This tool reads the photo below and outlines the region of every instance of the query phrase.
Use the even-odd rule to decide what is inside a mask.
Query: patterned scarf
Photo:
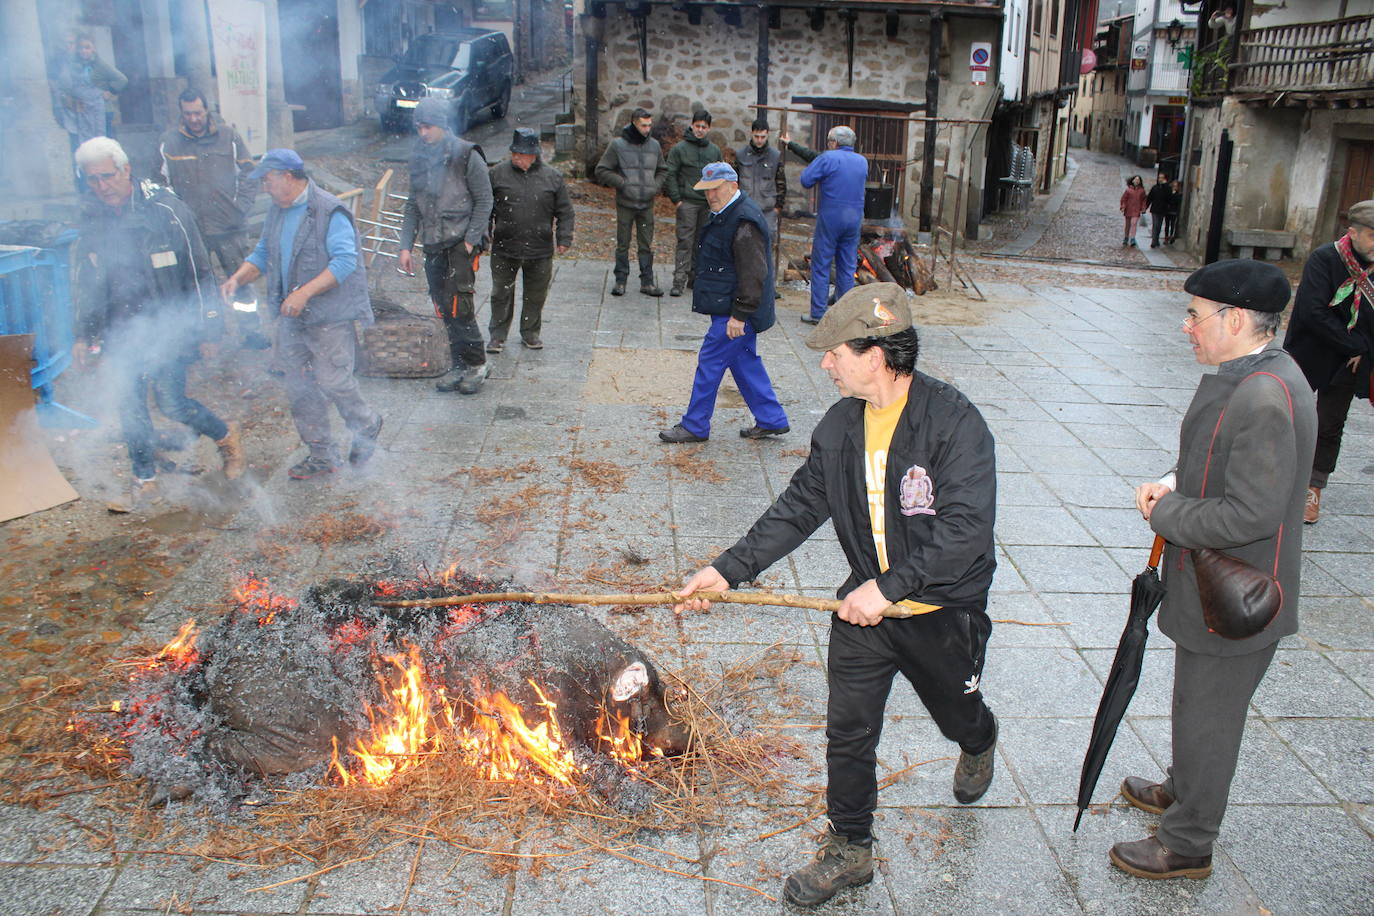
[[[1371,282],[1371,275],[1374,271],[1374,263],[1367,268],[1361,267],[1355,256],[1350,236],[1348,233],[1334,243],[1350,275],[1337,289],[1328,307],[1335,307],[1349,299],[1349,316],[1346,322],[1347,329],[1352,331],[1357,323],[1361,301],[1367,302],[1374,309],[1374,282]]]

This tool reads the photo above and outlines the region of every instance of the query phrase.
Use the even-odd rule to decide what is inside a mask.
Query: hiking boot
[[[383,418],[379,415],[375,423],[355,434],[348,458],[350,465],[359,467],[367,463],[376,450],[377,443],[383,424]]]
[[[846,887],[868,884],[873,878],[873,864],[871,844],[863,845],[850,841],[847,837],[828,831],[812,862],[790,875],[784,883],[783,895],[788,902],[801,906],[813,906],[825,902]]]
[[[505,343],[504,339],[493,338],[486,345],[486,352],[490,354],[498,354],[504,351]]]
[[[684,286],[680,284],[673,284],[670,290],[669,295],[673,297],[681,297],[684,293]]]
[[[226,435],[215,443],[222,458],[223,473],[226,479],[235,480],[242,476],[246,467],[246,463],[241,444],[241,431],[240,424],[235,421],[228,423]]]
[[[135,478],[127,492],[107,502],[106,507],[109,512],[119,514],[143,512],[162,504],[163,500],[156,478],[143,479]]]
[[[489,371],[488,364],[484,363],[477,366],[470,366],[465,369],[457,385],[457,391],[462,394],[469,395],[478,393],[481,389]]]
[[[616,296],[624,296],[626,292],[626,281],[621,280],[617,280],[613,286],[611,291],[611,295]]]
[[[1321,496],[1321,492],[1322,488],[1309,486],[1307,490],[1306,499],[1303,515],[1303,522],[1306,524],[1315,524],[1319,519]]]
[[[975,755],[962,751],[955,770],[953,780],[953,793],[957,801],[963,804],[970,804],[981,798],[987,790],[993,777],[997,734],[997,724],[994,718],[994,730],[993,743],[984,751]]]
[[[653,282],[641,284],[640,293],[643,295],[653,297],[662,297],[663,291]]]
[[[1212,872],[1212,855],[1193,857],[1179,855],[1171,851],[1154,836],[1137,841],[1117,843],[1111,847],[1109,854],[1112,864],[1124,871],[1138,877],[1153,879],[1165,879],[1183,877],[1194,879],[1206,879]]]
[[[457,391],[464,375],[466,371],[466,367],[461,365],[456,365],[442,376],[435,384],[435,390],[441,392],[448,393]]]
[[[790,427],[786,426],[779,428],[764,428],[756,424],[749,428],[740,430],[739,434],[741,438],[750,439],[761,439],[769,437],[781,436],[790,432]]]
[[[289,468],[289,478],[296,480],[306,480],[328,475],[334,473],[336,469],[335,461],[314,456],[310,456]]]
[[[1129,776],[1123,781],[1120,792],[1129,804],[1148,813],[1159,815],[1174,803],[1174,799],[1164,788],[1162,784],[1153,783],[1139,777]]]
[[[673,444],[699,443],[707,441],[709,437],[698,436],[689,431],[680,423],[668,430],[659,432],[658,436],[662,441]]]

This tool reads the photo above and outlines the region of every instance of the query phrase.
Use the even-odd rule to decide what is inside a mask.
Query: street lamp
[[[1176,49],[1183,36],[1184,25],[1178,18],[1174,18],[1169,24],[1166,29],[1166,37],[1171,49]]]

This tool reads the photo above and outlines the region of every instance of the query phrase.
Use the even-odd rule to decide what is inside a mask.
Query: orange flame
[[[296,600],[273,594],[269,585],[266,581],[250,575],[233,593],[233,597],[240,604],[240,609],[257,615],[259,625],[266,626],[272,623],[278,613],[293,610],[296,606]]]
[[[521,709],[502,692],[480,695],[473,705],[477,715],[473,726],[464,737],[463,746],[479,763],[486,778],[497,780],[513,779],[525,774],[546,776],[564,785],[570,785],[579,768],[557,722],[557,707],[533,681],[528,681],[540,698],[537,704],[547,710],[547,720],[534,726],[528,724]]]
[[[637,764],[645,757],[643,736],[632,728],[629,718],[622,713],[610,711],[603,707],[597,721],[596,731],[597,737],[603,741],[610,756],[623,764]],[[650,746],[648,755],[661,758],[664,754],[661,748]]]
[[[154,669],[166,666],[179,670],[191,667],[197,663],[200,657],[196,647],[198,633],[196,620],[193,618],[183,623],[176,636],[160,650],[158,654],[146,662],[145,669]]]
[[[432,722],[430,701],[423,684],[423,669],[417,648],[411,647],[408,661],[400,656],[391,656],[385,659],[399,671],[399,683],[392,687],[381,681],[389,709],[380,725],[371,706],[366,710],[372,726],[372,735],[366,742],[360,737],[350,752],[361,768],[361,779],[369,785],[378,786],[384,784],[397,774],[417,766],[424,757],[444,749],[443,735]],[[336,737],[331,764],[346,786],[357,778],[340,762]]]

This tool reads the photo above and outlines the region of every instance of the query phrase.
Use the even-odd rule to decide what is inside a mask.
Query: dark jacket
[[[1157,183],[1147,191],[1146,199],[1148,208],[1151,214],[1158,216],[1163,216],[1169,211],[1174,195],[1169,183]]]
[[[816,159],[821,153],[821,152],[794,141],[788,141],[787,146],[788,150],[808,164]]]
[[[689,133],[670,149],[667,158],[664,191],[674,204],[684,201],[703,205],[706,201],[704,193],[693,188],[700,178],[705,165],[722,160],[721,151],[717,146],[704,138],[700,139]]]
[[[1215,375],[1204,375],[1182,423],[1176,489],[1156,502],[1149,526],[1168,541],[1161,567],[1166,592],[1159,618],[1160,630],[1186,649],[1203,655],[1230,656],[1255,652],[1297,631],[1304,506],[1316,439],[1315,401],[1293,359],[1273,341],[1263,352],[1222,363]],[[1246,640],[1229,640],[1206,630],[1190,550],[1201,546],[1220,550],[1272,575],[1278,555],[1277,576],[1284,597],[1280,613],[1267,629]]]
[[[193,214],[170,190],[148,181],[134,183],[130,202],[118,210],[93,199],[84,204],[81,234],[72,252],[72,289],[76,315],[76,335],[82,339],[98,341],[139,316],[149,316],[170,335],[184,335],[184,345],[218,338],[222,332],[222,308],[218,289]]]
[[[650,207],[663,182],[666,170],[660,144],[651,137],[645,138],[630,124],[623,129],[621,136],[612,140],[603,153],[594,170],[594,178],[598,183],[616,188],[616,206],[632,209],[644,209]]]
[[[774,269],[769,230],[763,214],[756,204],[742,193],[719,213],[710,213],[699,236],[693,287],[692,311],[703,314],[726,315],[751,324],[756,333],[762,333],[775,323]]]
[[[281,279],[280,242],[284,209],[275,205],[269,209],[264,226],[267,260],[266,276],[269,306],[274,314],[279,314],[280,304],[289,292],[312,280],[328,267],[329,257],[326,243],[329,223],[335,213],[342,212],[352,224],[352,212],[336,197],[324,191],[312,180],[308,184],[306,210],[292,243],[291,256],[284,287]],[[357,320],[365,326],[371,325],[374,319],[367,288],[366,271],[356,228],[353,233],[357,261],[355,269],[345,277],[340,285],[312,297],[297,320],[310,326]]]
[[[785,208],[787,191],[784,165],[781,151],[770,145],[758,150],[750,142],[736,150],[736,168],[741,189],[765,211]]]
[[[445,131],[442,138],[431,146],[417,137],[410,162],[410,195],[405,205],[400,240],[401,249],[412,249],[417,241],[427,249],[443,249],[465,241],[477,249],[484,245],[492,211],[492,195],[488,168],[479,147]]]
[[[493,197],[493,252],[519,259],[539,259],[552,257],[556,246],[572,246],[574,225],[574,210],[561,172],[536,157],[528,171],[519,171],[507,159],[491,167],[490,174]]]
[[[813,432],[809,456],[785,490],[742,539],[711,563],[732,586],[752,579],[801,544],[829,518],[852,570],[836,594],[841,598],[868,579],[876,578],[881,593],[891,602],[906,599],[945,606],[983,609],[996,567],[993,532],[995,516],[996,475],[993,438],[978,410],[954,387],[916,371],[887,456],[885,518],[890,569],[880,574],[869,517],[864,475],[864,401],[848,397],[832,406]],[[924,469],[933,484],[932,513],[904,514],[901,503],[902,480],[912,467]]]
[[[1319,391],[1327,387],[1349,359],[1355,356],[1361,357],[1356,376],[1356,390],[1360,397],[1370,398],[1371,363],[1374,359],[1374,303],[1363,301],[1354,328],[1346,328],[1354,295],[1335,307],[1329,305],[1339,285],[1350,276],[1334,243],[1327,243],[1316,249],[1308,259],[1295,295],[1293,311],[1283,345],[1299,364],[1310,386]],[[1370,264],[1355,256],[1362,268]]]
[[[159,148],[161,161],[158,179],[169,185],[194,213],[202,234],[211,236],[243,231],[246,214],[251,209],[259,184],[249,176],[255,164],[244,141],[231,126],[212,123],[201,137],[190,136],[182,126],[171,130],[164,135]]]

